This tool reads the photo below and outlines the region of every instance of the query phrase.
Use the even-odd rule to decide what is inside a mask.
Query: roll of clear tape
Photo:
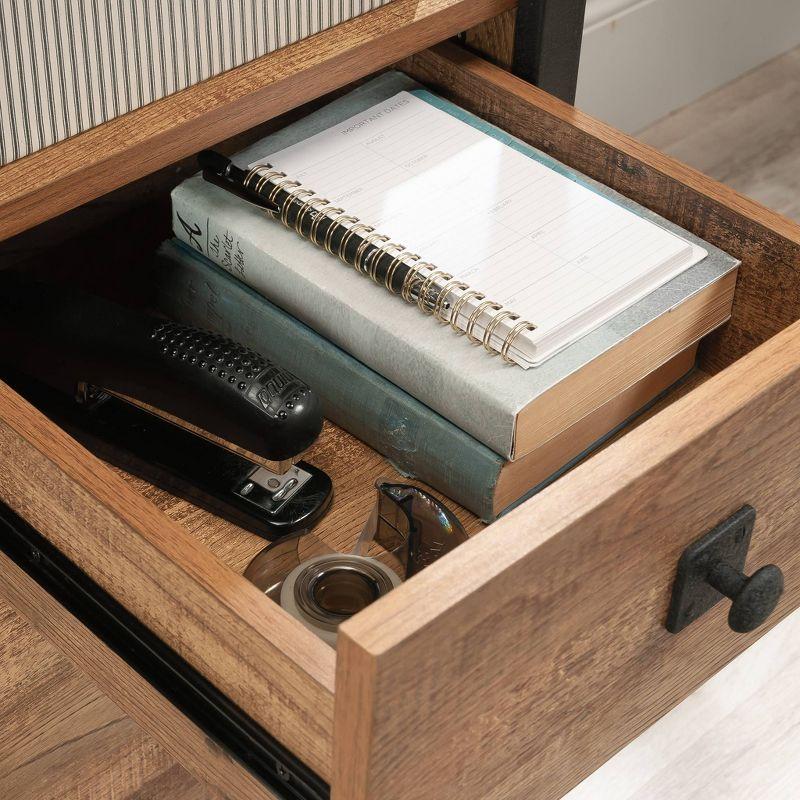
[[[303,532],[272,544],[256,556],[243,575],[291,615],[330,645],[335,646],[338,627],[341,623],[399,585],[402,580],[394,569],[377,558],[351,553],[338,553],[327,546],[312,533]]]

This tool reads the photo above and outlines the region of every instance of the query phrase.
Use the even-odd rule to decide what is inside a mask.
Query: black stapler
[[[222,336],[157,318],[81,292],[5,274],[0,281],[0,376],[101,458],[271,540],[313,525],[328,509],[333,491],[328,475],[298,458],[317,439],[323,423],[318,399],[302,381],[253,351]]]

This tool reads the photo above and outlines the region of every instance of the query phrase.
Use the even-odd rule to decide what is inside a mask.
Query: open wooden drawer
[[[799,519],[800,417],[800,288],[800,227],[596,121],[450,44],[403,61],[400,67],[429,87],[691,230],[742,260],[732,321],[701,344],[698,375],[673,402],[443,559],[343,625],[335,652],[237,575],[264,542],[101,464],[7,387],[0,388],[0,498],[168,647],[185,673],[202,675],[219,714],[212,726],[175,686],[155,688],[133,665],[136,653],[117,651],[7,556],[0,553],[0,591],[186,767],[233,798],[325,796],[327,783],[336,800],[556,799],[800,603]],[[746,503],[758,513],[747,569],[773,561],[785,572],[786,592],[771,619],[756,634],[734,634],[726,626],[724,602],[676,636],[663,628],[676,564],[684,547]],[[331,426],[311,455],[335,479],[336,506],[318,530],[339,546],[357,531],[371,506],[373,478],[391,473],[381,458]],[[246,768],[248,735],[273,746],[272,755]],[[301,794],[302,779],[318,794]]]

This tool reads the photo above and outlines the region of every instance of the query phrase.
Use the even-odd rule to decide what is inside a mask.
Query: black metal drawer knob
[[[783,574],[777,566],[771,564],[760,568],[752,576],[748,577],[738,570],[723,562],[716,562],[707,575],[708,584],[733,601],[728,616],[728,623],[733,631],[744,633],[754,630],[764,622],[774,610],[783,591]]]
[[[679,560],[666,627],[672,633],[677,633],[719,602],[724,595],[733,601],[727,618],[731,630],[740,633],[750,632],[764,623],[776,607],[783,592],[784,584],[783,574],[777,566],[771,564],[761,567],[749,577],[742,572],[750,543],[756,514],[752,507],[746,505],[686,548]]]

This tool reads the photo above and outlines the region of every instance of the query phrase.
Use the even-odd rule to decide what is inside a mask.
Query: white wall
[[[578,107],[628,132],[637,132],[652,122],[800,43],[800,0],[627,0],[588,0],[576,102]]]

